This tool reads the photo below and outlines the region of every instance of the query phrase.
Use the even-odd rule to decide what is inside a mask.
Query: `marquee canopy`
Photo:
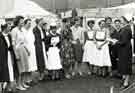
[[[11,0],[13,1],[14,1],[13,5],[9,5],[12,6],[12,10],[11,7],[8,12],[7,10],[7,12],[2,14],[1,12],[0,14],[2,16],[9,17],[13,17],[17,15],[28,16],[51,16],[56,17],[56,15],[44,9],[34,2],[30,0]],[[2,7],[6,7],[6,3],[5,2],[5,6]],[[11,1],[9,0],[7,0],[9,1]]]
[[[113,17],[126,16],[126,15],[130,16],[128,15],[133,16],[135,16],[135,3],[133,3],[135,2],[131,3],[115,7],[103,8],[99,8],[85,9],[77,9],[78,15],[79,16],[90,17],[94,17],[99,18],[108,16]],[[73,16],[72,15],[72,10],[68,11],[64,13],[61,13],[61,16],[64,18]]]

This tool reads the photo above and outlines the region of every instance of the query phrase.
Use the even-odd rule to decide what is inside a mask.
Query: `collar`
[[[56,33],[54,34],[51,30],[50,33],[51,35],[56,36],[58,34]]]
[[[4,33],[2,33],[4,37],[7,37],[9,35],[7,34],[3,32]]]
[[[37,26],[40,31],[42,31],[42,29],[39,25]]]

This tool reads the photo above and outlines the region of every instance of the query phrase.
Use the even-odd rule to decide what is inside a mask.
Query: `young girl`
[[[52,80],[56,80],[60,79],[60,72],[62,68],[60,57],[60,45],[61,47],[60,37],[56,32],[57,28],[55,27],[57,26],[52,24],[50,27],[50,32],[48,36],[47,37],[47,41],[46,39],[47,45],[46,44],[47,49],[46,47],[47,51],[48,61],[46,63],[46,67],[49,72],[50,75]]]

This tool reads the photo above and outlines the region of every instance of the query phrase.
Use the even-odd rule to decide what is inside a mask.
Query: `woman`
[[[46,48],[47,46],[47,53],[48,61],[46,63],[46,69],[48,70],[52,80],[56,80],[60,79],[60,72],[62,68],[62,66],[60,56],[61,41],[61,37],[56,33],[57,27],[56,29],[56,24],[52,24],[50,27],[50,32],[48,36],[47,37],[47,43],[46,41],[47,45]]]
[[[65,76],[68,80],[69,79],[71,78],[71,75],[70,75],[72,71],[73,67],[72,67],[75,61],[73,51],[71,40],[72,39],[72,35],[71,31],[69,27],[69,24],[66,23],[66,21],[64,22],[63,20],[63,26],[64,26],[61,32],[62,36],[62,40],[60,41],[62,41],[61,46],[61,57],[64,70]]]
[[[4,89],[8,87],[7,91],[11,91],[10,92],[14,90],[12,89],[11,86],[15,80],[14,66],[13,65],[15,62],[15,58],[13,49],[12,45],[11,36],[10,37],[9,32],[11,28],[12,27],[7,24],[5,24],[1,26],[2,32],[0,34],[0,76],[1,74],[0,78],[0,82],[2,82],[2,93],[6,93],[4,91]],[[9,86],[6,85],[8,84]]]
[[[95,53],[94,48],[95,50],[94,37],[94,32],[95,34],[93,27],[95,23],[95,21],[93,20],[89,20],[88,23],[87,22],[89,28],[88,29],[85,33],[84,31],[85,42],[84,40],[84,46],[83,61],[85,63],[89,63],[87,64],[88,72],[87,70],[88,75],[91,75],[92,71],[94,74],[94,71],[92,70],[95,70],[91,68],[93,68],[92,64],[93,65],[92,63],[95,58],[95,54],[93,53]]]
[[[99,25],[100,29],[96,31],[95,32],[94,41],[96,49],[95,54],[96,54],[95,57],[95,61],[94,59],[92,63],[96,66],[98,67],[98,75],[105,76],[106,74],[106,67],[109,67],[110,70],[111,66],[111,62],[110,58],[108,45],[109,41],[108,42],[109,37],[109,33],[108,29],[105,28],[105,21],[103,20],[102,19],[99,23]]]
[[[120,19],[122,24],[122,27],[119,32],[119,37],[118,42],[116,42],[117,47],[118,45],[118,56],[119,60],[118,65],[118,70],[120,74],[121,74],[123,78],[122,81],[123,79],[123,84],[122,88],[127,88],[129,84],[129,77],[132,73],[132,47],[131,43],[132,33],[129,23],[126,18],[122,16]]]
[[[35,45],[36,59],[37,63],[38,71],[40,75],[38,79],[39,79],[39,81],[43,80],[44,78],[45,73],[44,75],[45,67],[45,63],[47,62],[46,55],[45,46],[46,48],[45,43],[46,34],[45,34],[43,29],[44,23],[44,22],[43,18],[39,18],[41,19],[36,19],[36,25],[33,29],[33,33],[35,38],[34,46]]]
[[[82,47],[84,43],[84,30],[80,25],[80,19],[76,18],[78,19],[75,19],[75,23],[71,28],[72,33],[73,37],[72,42],[74,52],[75,60],[75,67],[74,68],[75,72],[72,73],[72,77],[73,76],[77,73],[79,73],[80,76],[82,76],[82,70],[81,72],[82,68],[81,70],[82,61],[83,51]]]
[[[14,23],[15,27],[15,29],[14,27],[11,33],[12,38],[13,46],[15,53],[17,61],[19,71],[19,75],[17,83],[17,89],[22,90],[26,90],[29,86],[26,85],[24,81],[25,72],[28,72],[29,70],[28,62],[28,58],[30,54],[29,50],[27,49],[25,37],[23,32],[22,29],[24,22],[24,18],[21,16],[17,16]]]
[[[30,53],[28,60],[28,71],[30,72],[26,73],[26,82],[28,83],[32,82],[33,78],[32,80],[32,75],[36,70],[37,72],[37,65],[36,61],[35,48],[34,43],[35,39],[32,31],[31,24],[31,19],[26,19],[24,22],[24,27],[22,29],[23,33],[24,31],[26,43],[27,48]]]

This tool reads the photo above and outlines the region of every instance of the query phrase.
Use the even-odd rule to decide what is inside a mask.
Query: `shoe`
[[[30,82],[26,82],[25,84],[31,87],[37,84],[36,82],[32,81]]]
[[[79,75],[82,76],[83,76],[82,72],[79,72]]]
[[[29,88],[31,87],[25,84],[23,84],[23,87],[25,88]]]
[[[16,89],[24,91],[24,90],[28,90],[27,89],[21,86],[17,86]]]
[[[72,76],[75,76],[75,72],[72,72]]]
[[[92,75],[92,73],[90,72],[87,73],[88,75]]]
[[[122,85],[120,88],[120,90],[124,91],[128,89],[130,85],[129,84],[127,85]]]

